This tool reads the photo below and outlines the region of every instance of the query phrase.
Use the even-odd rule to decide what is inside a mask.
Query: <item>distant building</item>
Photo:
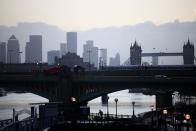
[[[33,52],[30,42],[26,42],[25,53],[25,63],[34,63],[32,62],[31,61],[31,60]],[[36,62],[35,61],[35,63],[36,63]]]
[[[101,50],[100,51],[100,55],[99,62],[100,66],[107,66],[107,49],[103,49]]]
[[[30,35],[30,41],[26,43],[26,47],[25,62],[28,63],[38,63],[42,62],[42,36],[40,35]]]
[[[120,57],[119,53],[116,53],[116,56],[114,58],[110,57],[109,64],[111,66],[120,66]]]
[[[48,64],[51,65],[55,64],[55,59],[60,58],[60,51],[56,50],[51,50],[53,51],[48,51],[47,56]]]
[[[67,48],[67,44],[65,43],[61,43],[60,46],[60,56],[63,57],[61,56],[66,55],[67,51],[68,53]]]
[[[141,65],[141,52],[142,54],[141,45],[140,47],[136,41],[135,41],[133,45],[131,45],[130,50],[130,64],[133,65]]]
[[[84,62],[88,62],[89,64],[89,61],[91,65],[92,63],[97,69],[98,67],[98,47],[94,47],[93,45],[93,41],[92,40],[88,40],[88,42],[87,40],[85,45],[84,43],[83,50],[83,60]]]
[[[56,59],[55,64],[65,65],[70,67],[71,68],[72,68],[76,65],[81,66],[85,68],[87,71],[89,68],[88,69],[89,65],[89,64],[85,62],[83,62],[83,58],[82,58],[74,53],[71,53],[69,52],[65,55],[61,57],[63,58]],[[94,65],[91,65],[91,70],[95,70],[96,69],[92,66]]]
[[[187,42],[186,43],[185,45],[184,43],[183,50],[183,57],[184,63],[185,65],[189,64],[194,65],[194,44],[190,42],[189,38]]]
[[[8,41],[7,48],[7,63],[20,63],[20,52],[21,54],[20,49],[19,42],[13,34],[9,39]]]
[[[68,52],[77,54],[77,32],[67,32],[67,46]]]
[[[6,42],[0,42],[0,63],[6,63]]]

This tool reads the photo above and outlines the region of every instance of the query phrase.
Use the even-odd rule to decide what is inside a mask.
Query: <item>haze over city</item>
[[[196,0],[0,0],[0,131],[39,131],[44,130],[51,131],[68,130],[103,131],[107,130],[118,131],[142,130],[149,131],[192,131],[196,130],[196,50]]]
[[[196,21],[196,0],[147,0],[102,0],[61,0],[55,1],[41,0],[43,1],[35,0],[31,0],[29,1],[23,0],[19,2],[16,0],[2,0],[0,6],[0,41],[7,41],[9,37],[13,34],[17,37],[20,43],[20,50],[24,52],[25,46],[30,34],[43,35],[43,61],[47,61],[46,56],[47,51],[54,49],[59,49],[59,44],[66,41],[66,31],[78,31],[78,54],[82,57],[83,45],[88,40],[93,40],[95,46],[108,49],[108,57],[113,57],[118,52],[121,54],[121,63],[125,61],[129,56],[129,47],[136,39],[142,47],[143,52],[163,52],[167,50],[172,52],[177,51],[182,51],[182,47],[185,41],[189,38],[195,45],[196,41]],[[165,61],[163,60],[162,64],[182,64],[181,58],[176,58],[170,58]],[[22,60],[24,63],[24,53],[22,55]],[[153,50],[154,47],[157,50]]]

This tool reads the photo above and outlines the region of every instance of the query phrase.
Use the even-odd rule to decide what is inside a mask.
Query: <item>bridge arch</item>
[[[96,98],[100,97],[104,95],[106,95],[110,93],[114,93],[115,92],[125,90],[129,88],[121,88],[119,89],[115,88],[117,89],[104,90],[92,93],[91,94],[82,96],[78,98],[78,103],[86,103]]]

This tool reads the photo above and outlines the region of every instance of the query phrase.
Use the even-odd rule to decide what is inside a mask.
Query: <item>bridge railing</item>
[[[105,120],[109,119],[112,120],[116,119],[116,114],[106,114],[100,115],[100,113],[92,113],[89,115],[89,119],[92,120]],[[117,119],[128,118],[132,118],[132,116],[130,115],[117,115]]]
[[[9,121],[11,121],[11,122],[1,127],[0,126],[0,131],[27,131],[38,130],[42,130],[47,128],[57,123],[58,121],[57,117],[46,117],[43,119],[37,118],[33,118],[29,117],[23,120],[14,122],[12,121],[9,119]],[[5,119],[4,121],[6,121]]]
[[[11,119],[4,119],[6,120],[1,120],[0,123],[0,130],[3,129],[3,128],[8,126],[12,124],[13,122],[13,120]]]

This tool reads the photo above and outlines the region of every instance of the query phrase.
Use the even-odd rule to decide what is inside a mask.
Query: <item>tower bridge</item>
[[[194,58],[195,60],[194,51],[194,44],[190,42],[189,38],[188,40],[185,45],[185,42],[183,46],[183,51],[181,52],[161,52],[147,53],[143,53],[142,50],[141,46],[138,45],[137,41],[134,42],[132,46],[131,44],[130,51],[130,57],[125,63],[125,65],[141,65],[141,61],[142,57],[152,57],[152,65],[158,65],[158,61],[160,56],[183,56],[184,65],[190,64],[194,64]]]
[[[153,70],[149,67],[141,69],[140,68],[132,70],[131,69],[119,70],[120,69],[94,71],[90,72],[78,73],[71,73],[70,76],[55,75],[51,76],[45,75],[41,73],[37,75],[32,74],[31,72],[17,73],[12,72],[8,73],[9,72],[0,73],[0,86],[8,90],[15,90],[27,92],[31,92],[49,99],[51,101],[61,101],[70,106],[73,102],[79,105],[85,104],[89,101],[100,96],[117,91],[126,89],[135,88],[159,90],[165,90],[167,94],[156,94],[158,99],[156,100],[159,105],[156,106],[170,106],[172,101],[170,95],[171,97],[172,92],[177,91],[181,92],[181,93],[189,91],[191,93],[195,92],[196,88],[196,66],[186,66],[180,67],[178,66],[174,67],[164,66],[159,69],[159,66],[153,69]]]

